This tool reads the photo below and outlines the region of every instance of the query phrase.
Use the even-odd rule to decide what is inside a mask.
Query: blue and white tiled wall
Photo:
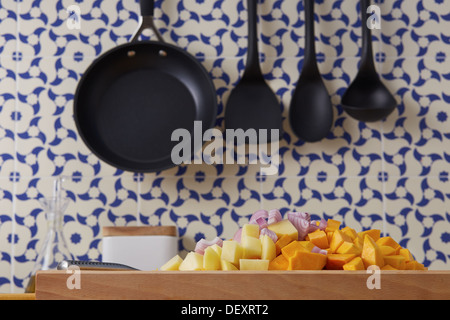
[[[304,29],[302,0],[262,0],[259,5],[261,38],[262,67],[268,82],[280,98],[286,132],[281,143],[282,164],[278,176],[261,177],[257,166],[233,165],[216,166],[200,165],[182,166],[157,174],[142,175],[119,171],[103,163],[90,153],[78,136],[73,120],[72,105],[75,88],[86,68],[102,53],[129,40],[138,23],[138,1],[132,0],[0,0],[0,292],[22,292],[46,229],[45,217],[37,198],[51,195],[54,178],[63,176],[65,193],[71,201],[65,213],[65,233],[72,253],[79,259],[101,260],[101,227],[107,225],[177,225],[181,236],[180,249],[184,252],[193,249],[196,240],[215,237],[230,238],[256,209],[304,210],[318,217],[335,218],[356,229],[379,228],[413,251],[417,259],[432,269],[450,269],[450,0],[377,0],[382,16],[381,29],[374,32],[374,50],[379,74],[398,102],[398,108],[386,121],[370,124],[360,123],[346,116],[340,105],[342,95],[356,74],[359,60],[361,28],[358,0],[316,0],[316,31],[319,66],[334,105],[335,119],[333,129],[325,140],[316,144],[308,144],[298,140],[291,132],[286,118],[290,99],[302,66]],[[247,41],[245,1],[240,0],[158,0],[156,4],[156,23],[166,40],[187,50],[204,63],[216,85],[219,104],[218,128],[223,126],[224,106],[244,67]],[[81,8],[81,29],[69,29],[67,24],[71,4]]]

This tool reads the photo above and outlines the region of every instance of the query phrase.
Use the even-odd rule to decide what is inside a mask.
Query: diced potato
[[[181,264],[180,263],[179,270],[182,271],[199,271],[203,269],[203,255],[201,255],[195,252],[189,252]]]
[[[298,240],[298,231],[292,223],[288,220],[283,220],[276,223],[274,223],[268,226],[268,229],[274,231],[279,239],[284,235],[288,235],[294,241]]]
[[[211,246],[206,248],[203,257],[203,269],[206,270],[220,270],[221,268],[221,258],[214,249]]]
[[[333,234],[332,240],[331,240],[330,244],[330,248],[332,253],[336,253],[339,246],[343,244],[345,242],[352,242],[349,236],[345,234],[341,231],[340,230],[336,230]]]
[[[361,249],[356,246],[353,242],[348,242],[344,241],[338,248],[336,251],[336,253],[341,254],[353,254],[360,255],[362,251]]]
[[[251,236],[249,237],[259,238],[260,234],[260,230],[259,225],[255,224],[245,224],[242,229],[242,233],[241,235],[242,239],[244,237]]]
[[[288,270],[322,270],[325,266],[327,262],[327,256],[322,254],[302,251],[297,251],[295,255],[288,258]]]
[[[253,259],[240,259],[240,268],[238,268],[242,271],[243,270],[264,271],[267,271],[269,268],[269,260]]]
[[[279,255],[269,263],[269,270],[288,270],[289,261],[288,260],[285,256],[281,255]]]
[[[276,256],[276,248],[275,244],[271,238],[267,235],[264,235],[261,239],[262,251],[261,255],[261,259],[266,260],[272,261]]]
[[[384,263],[390,265],[395,268],[399,270],[405,270],[406,268],[406,266],[405,257],[401,255],[393,255],[389,256],[385,256],[384,259]]]
[[[228,241],[224,241],[223,240],[221,260],[222,259],[231,263],[237,267],[239,266],[239,260],[242,258],[243,252],[242,246],[236,241],[234,240],[226,240]]]
[[[221,269],[224,271],[234,271],[239,270],[236,266],[228,261],[224,260],[221,260]]]
[[[220,257],[222,253],[222,247],[221,247],[217,244],[215,244],[211,246],[214,250],[219,256]]]
[[[327,235],[324,231],[318,230],[314,232],[309,234],[308,237],[309,237],[309,241],[321,249],[325,249],[329,248],[329,244],[328,240]]]
[[[365,270],[365,267],[363,262],[361,258],[359,257],[355,257],[349,262],[344,265],[343,266],[343,270],[352,271],[361,270]]]
[[[385,265],[383,256],[379,247],[375,242],[370,235],[366,234],[364,240],[363,248],[362,250],[361,257],[364,263],[366,270],[370,265],[375,265],[381,268]]]
[[[309,252],[311,252],[303,246],[300,241],[293,241],[282,249],[282,255],[283,255],[288,259],[291,257],[295,256],[295,255],[298,251]]]
[[[176,255],[167,262],[162,266],[161,266],[159,270],[162,271],[175,271],[179,270],[179,267],[183,260],[179,255]]]
[[[241,238],[241,244],[243,252],[242,257],[244,259],[260,259],[261,257],[262,251],[262,247],[260,239],[249,236],[247,236]]]
[[[343,270],[343,266],[353,260],[356,256],[355,254],[328,254],[327,257],[326,269],[331,270]]]
[[[293,241],[291,237],[288,235],[284,235],[280,238],[279,238],[275,244],[276,246],[276,254],[277,256],[281,254],[281,249]]]
[[[341,222],[336,220],[330,219],[328,219],[327,224],[327,228],[326,226],[325,232],[336,232],[334,231],[339,230]]]

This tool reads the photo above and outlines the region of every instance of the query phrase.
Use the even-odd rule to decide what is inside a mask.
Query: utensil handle
[[[153,16],[154,14],[154,8],[155,4],[154,0],[140,0],[140,4],[141,16]]]
[[[258,0],[247,0],[248,14],[248,45],[247,62],[245,72],[245,77],[258,77],[262,75],[259,60],[258,40],[257,21],[257,10]]]
[[[315,27],[314,12],[315,0],[304,0],[305,18],[305,47],[304,66],[310,66],[317,65],[316,53],[315,44]]]
[[[360,0],[361,12],[362,18],[361,22],[362,26],[362,43],[361,62],[360,69],[363,70],[371,71],[375,70],[373,54],[372,39],[372,33],[370,28],[369,28],[367,23],[370,17],[369,12],[368,14],[368,9],[371,5],[371,0]]]

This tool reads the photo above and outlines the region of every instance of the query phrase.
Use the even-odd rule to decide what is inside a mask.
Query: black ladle
[[[267,137],[267,142],[272,142],[270,130],[274,129],[278,129],[280,133],[280,139],[282,135],[282,121],[280,105],[277,97],[265,81],[260,67],[257,34],[257,0],[248,0],[248,32],[248,49],[246,69],[242,78],[231,94],[228,101],[225,113],[225,123],[226,129],[242,129],[246,131],[249,129],[255,129],[258,133],[260,129],[266,129],[270,131]]]
[[[342,98],[342,107],[350,116],[357,120],[364,122],[374,122],[382,120],[391,114],[397,106],[396,100],[381,81],[375,69],[373,56],[372,43],[372,36],[371,29],[368,28],[367,23],[369,16],[367,11],[371,2],[370,0],[361,0],[362,24],[362,49],[360,69],[356,77]]]
[[[330,131],[333,120],[333,112],[329,94],[324,84],[317,65],[315,45],[314,12],[314,0],[304,0],[305,8],[305,53],[302,71],[291,101],[290,110],[290,119],[291,127],[295,134],[301,139],[308,142],[316,142],[321,140],[327,136]]]

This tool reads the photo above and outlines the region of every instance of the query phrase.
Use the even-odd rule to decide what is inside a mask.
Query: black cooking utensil
[[[70,270],[76,268],[80,270],[89,271],[139,271],[139,270],[129,266],[123,264],[115,263],[102,262],[90,261],[65,260],[64,260],[57,265],[57,270]]]
[[[208,73],[198,60],[180,48],[164,42],[153,22],[154,0],[141,0],[141,23],[131,42],[112,49],[96,60],[87,70],[79,83],[74,100],[74,117],[79,134],[89,149],[103,161],[122,170],[136,172],[152,172],[161,171],[175,166],[171,156],[172,150],[180,142],[172,141],[172,133],[177,129],[186,129],[193,137],[194,121],[200,121],[204,132],[215,125],[217,110],[217,100],[216,91]],[[149,28],[153,30],[159,41],[136,41],[143,30]],[[194,143],[189,154],[182,160],[190,160],[197,150]]]
[[[242,78],[239,83],[232,92],[227,103],[225,114],[225,123],[226,129],[241,129],[245,130],[252,129],[258,130],[263,129],[278,129],[280,133],[280,139],[282,134],[282,121],[280,105],[277,97],[265,81],[260,66],[257,33],[257,0],[248,0],[248,44],[248,48],[246,68]],[[269,133],[267,141],[271,142],[272,135]]]
[[[290,107],[290,121],[291,127],[295,134],[301,139],[308,142],[316,142],[325,138],[330,131],[333,121],[333,111],[332,106],[328,92],[324,84],[317,65],[315,45],[314,18],[314,0],[304,0],[305,8],[305,53],[302,71],[294,93],[292,99]]]
[[[367,23],[369,16],[367,11],[371,2],[370,0],[361,0],[362,24],[362,49],[360,69],[356,77],[342,98],[342,107],[350,116],[357,120],[364,122],[375,122],[383,119],[390,115],[396,109],[397,104],[395,99],[386,87],[381,81],[375,69],[373,56],[372,43],[372,36],[371,29],[368,28]]]

